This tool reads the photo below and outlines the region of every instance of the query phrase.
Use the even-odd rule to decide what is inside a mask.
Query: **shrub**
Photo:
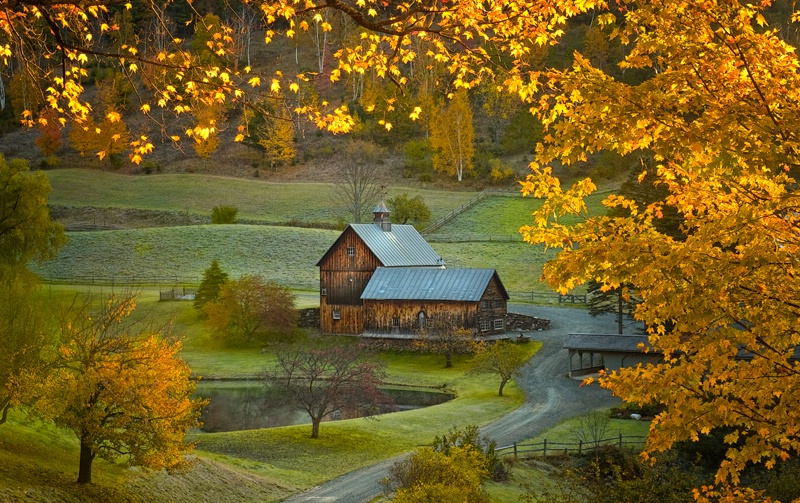
[[[238,208],[231,206],[217,206],[212,209],[212,224],[236,224],[238,221],[237,216],[238,212]]]

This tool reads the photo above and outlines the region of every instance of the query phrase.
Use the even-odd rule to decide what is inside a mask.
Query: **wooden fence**
[[[58,284],[92,285],[113,286],[160,286],[199,285],[201,278],[197,276],[154,276],[120,275],[105,276],[95,275],[86,275],[84,276],[54,276],[42,278],[45,283]]]
[[[525,291],[508,291],[511,301],[524,302],[570,304],[586,304],[590,298],[587,294],[567,294],[563,295],[557,292]]]
[[[431,233],[440,228],[452,220],[460,214],[475,206],[477,203],[486,198],[486,191],[483,191],[472,199],[458,208],[452,211],[444,217],[436,221],[426,228],[419,232],[423,235]]]
[[[627,447],[637,447],[641,448],[644,445],[646,436],[625,436],[620,433],[617,437],[602,439],[598,440],[570,442],[553,442],[546,439],[541,442],[529,443],[515,443],[509,446],[502,447],[495,450],[499,455],[508,456],[512,455],[516,458],[521,457],[543,457],[559,455],[581,455],[603,446],[615,446],[621,449]]]

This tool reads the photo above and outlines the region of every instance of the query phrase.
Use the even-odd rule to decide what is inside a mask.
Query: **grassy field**
[[[233,278],[246,274],[260,274],[279,283],[294,287],[318,290],[318,271],[315,264],[333,243],[340,232],[327,230],[253,225],[208,225],[204,226],[170,227],[110,231],[68,232],[69,242],[59,253],[56,259],[33,267],[35,271],[47,278],[62,277],[70,278],[119,277],[118,281],[125,281],[125,277],[137,279],[177,277],[176,284],[182,280],[197,284],[213,259],[217,257],[223,270]]]
[[[189,283],[197,284],[212,260],[217,257],[223,270],[233,277],[249,274],[259,274],[269,279],[296,289],[316,290],[318,286],[318,261],[339,235],[338,231],[269,226],[248,225],[167,227],[108,231],[68,232],[69,241],[54,260],[32,266],[44,278],[75,278],[81,282],[90,282],[113,277],[118,284],[127,281],[146,282],[148,278],[174,279],[175,284]],[[434,242],[430,245],[442,256],[449,267],[497,268],[508,291],[529,291],[537,286],[544,262],[556,252],[518,242]]]
[[[274,501],[338,475],[426,443],[452,426],[486,423],[519,406],[524,396],[511,384],[504,397],[497,397],[494,378],[465,375],[464,357],[457,357],[454,369],[443,369],[441,356],[385,352],[381,357],[387,365],[390,383],[445,388],[456,393],[455,400],[433,407],[382,416],[379,421],[353,420],[322,424],[321,439],[310,440],[308,425],[239,432],[197,434],[197,462],[190,471],[173,476],[128,470],[117,464],[97,461],[96,482],[91,488],[78,487],[73,481],[77,463],[77,441],[70,435],[43,423],[30,423],[17,413],[9,424],[0,427],[0,453],[13,452],[12,462],[0,467],[0,499],[20,500],[24,491],[58,501],[150,501],[166,498],[172,501]],[[115,286],[80,287],[99,296],[126,289],[119,282],[152,278],[174,278],[174,283],[196,283],[214,257],[230,275],[257,274],[300,290],[299,303],[302,307],[318,305],[318,271],[315,264],[340,233],[335,231],[256,225],[210,226],[197,226],[69,233],[69,242],[54,260],[36,268],[45,277],[117,278]],[[54,189],[50,202],[57,205],[135,208],[208,214],[215,205],[232,204],[240,209],[240,217],[266,222],[335,221],[324,184],[279,184],[196,175],[162,175],[131,177],[94,171],[60,170],[49,172]],[[542,290],[538,282],[543,263],[554,254],[517,241],[517,229],[528,222],[536,201],[513,197],[490,197],[437,232],[430,241],[450,267],[496,267],[509,291]],[[169,322],[175,333],[184,337],[183,357],[197,375],[206,378],[244,378],[256,376],[273,362],[259,347],[220,349],[189,302],[158,303],[158,288],[142,289],[138,316],[147,316],[158,323]],[[410,195],[422,194],[438,219],[476,194],[472,193],[409,190]],[[489,485],[497,501],[515,500],[520,490],[507,485]],[[47,295],[74,295],[74,286],[47,285]],[[486,236],[511,235],[508,240],[486,241]],[[532,354],[538,345],[529,344]],[[599,196],[591,205],[599,206]]]
[[[91,206],[101,208],[128,208],[182,212],[210,216],[213,207],[223,205],[237,206],[239,218],[269,223],[284,223],[289,221],[335,223],[343,216],[332,199],[333,185],[317,183],[275,183],[244,179],[188,174],[173,174],[142,176],[131,176],[99,171],[71,169],[47,171],[53,190],[49,198],[50,204],[65,206]],[[430,208],[435,221],[478,194],[473,192],[454,192],[398,187],[389,187],[386,199],[407,191],[411,197],[421,195]]]
[[[401,353],[384,353],[379,356],[387,366],[388,382],[394,384],[433,387],[450,390],[457,396],[454,400],[437,406],[381,416],[378,420],[359,419],[322,424],[320,440],[311,439],[308,425],[260,430],[195,435],[198,462],[191,470],[176,477],[128,470],[117,464],[97,460],[94,484],[89,488],[78,487],[73,481],[77,467],[78,444],[73,436],[46,423],[28,422],[21,414],[15,414],[9,424],[0,427],[0,454],[10,462],[0,465],[0,499],[19,500],[25,490],[33,494],[52,494],[57,501],[147,501],[168,499],[172,501],[273,501],[357,468],[412,449],[453,426],[484,424],[517,407],[523,400],[522,391],[510,384],[504,397],[497,397],[495,378],[465,374],[467,356],[456,356],[453,368],[445,369],[442,356]],[[189,302],[158,303],[154,290],[142,291],[137,313],[159,324],[172,319],[175,333],[185,337],[182,356],[192,367],[195,374],[211,377],[253,377],[272,364],[273,358],[258,347],[222,349],[215,344]],[[56,299],[73,295],[78,290],[57,286],[46,289],[45,293]],[[527,347],[531,355],[541,346],[531,342]],[[225,494],[225,485],[235,484],[231,494]],[[91,294],[108,293],[96,287]]]

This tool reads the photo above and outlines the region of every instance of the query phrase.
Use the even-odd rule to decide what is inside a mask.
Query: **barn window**
[[[339,320],[341,317],[341,311],[338,309],[336,309],[332,311],[332,318],[336,320]]]
[[[489,300],[482,300],[481,303],[481,309],[487,309],[491,307],[491,304]]]
[[[503,330],[504,328],[504,320],[502,319],[495,319],[493,323],[493,328],[496,330]]]
[[[418,329],[422,329],[426,328],[428,320],[426,313],[424,311],[420,311],[418,315]]]
[[[351,257],[355,256],[355,247],[347,247],[347,255]]]
[[[320,296],[326,296],[327,294],[327,288],[321,288],[320,294],[322,295]]]
[[[480,323],[479,328],[480,326],[480,331],[484,332],[485,331],[489,331],[490,327],[490,323],[489,320],[481,320]]]
[[[400,318],[398,317],[393,317],[392,320],[392,327],[395,328],[399,328],[400,324]]]

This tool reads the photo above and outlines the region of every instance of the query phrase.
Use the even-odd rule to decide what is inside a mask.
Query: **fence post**
[[[623,436],[621,432],[619,434],[619,448],[622,449],[623,443]]]
[[[515,441],[513,444],[514,458],[517,459],[518,452],[517,451],[517,444]]]
[[[544,439],[543,446],[543,458],[546,458],[547,452],[547,439]]]
[[[579,456],[582,455],[582,447],[583,441],[581,440],[579,440],[579,445],[578,454]]]

